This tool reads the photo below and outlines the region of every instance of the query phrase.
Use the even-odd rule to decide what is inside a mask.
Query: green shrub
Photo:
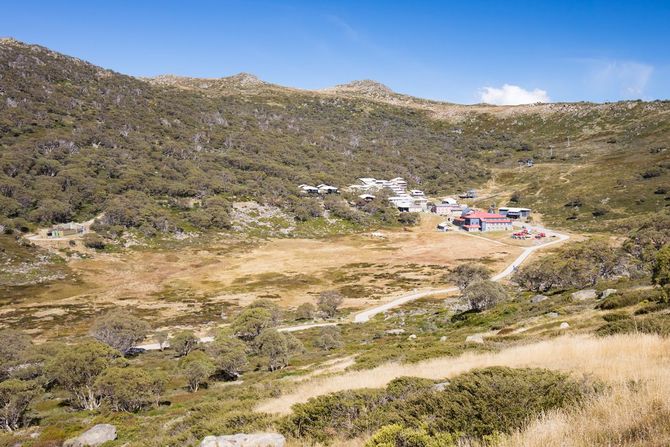
[[[334,434],[353,437],[369,429],[372,430],[378,428],[381,424],[369,427],[361,426],[360,422],[368,422],[363,416],[384,403],[386,399],[385,390],[376,390],[365,389],[361,390],[353,390],[330,394],[310,399],[307,403],[294,405],[292,414],[283,420],[280,424],[280,429],[283,433],[298,438],[306,438],[325,443],[331,442]]]
[[[603,319],[608,322],[611,322],[623,320],[627,320],[632,318],[631,316],[625,313],[620,312],[616,312],[614,313],[610,313],[603,316]]]
[[[166,380],[162,375],[151,374],[143,369],[135,367],[112,367],[105,370],[95,381],[95,387],[96,391],[110,407],[114,411],[135,412],[153,405],[157,405],[161,395],[165,390]]]
[[[598,280],[611,278],[619,274],[625,266],[620,251],[610,246],[607,240],[593,239],[582,242],[577,242],[566,245],[537,261],[517,270],[512,278],[516,283],[528,290],[536,292],[544,292],[554,289],[577,289],[594,286]]]
[[[371,439],[366,442],[365,447],[448,447],[456,445],[454,436],[444,433],[431,436],[422,429],[418,429],[406,428],[399,424],[394,424],[383,427],[374,434]]]
[[[477,311],[481,311],[489,309],[496,305],[498,303],[508,299],[508,295],[504,287],[499,283],[487,280],[472,282],[463,291],[462,296],[464,300],[468,302],[470,309]]]
[[[657,312],[668,309],[670,307],[670,303],[664,302],[649,303],[635,310],[634,315],[643,315]]]
[[[353,390],[331,394],[310,399],[307,403],[294,405],[293,414],[283,420],[280,425],[283,432],[289,435],[325,443],[331,442],[334,434],[344,437],[353,437],[390,425],[397,427],[384,432],[412,434],[417,439],[423,439],[420,433],[411,430],[424,429],[430,437],[440,434],[460,434],[478,438],[520,428],[532,417],[548,410],[578,403],[586,394],[596,390],[594,384],[582,383],[563,373],[540,369],[516,369],[501,367],[492,367],[465,373],[437,387],[433,381],[413,378],[400,378],[392,382],[383,390]],[[386,438],[380,435],[379,440],[381,446]]]
[[[176,357],[182,357],[187,355],[197,348],[199,343],[199,337],[197,337],[193,331],[189,330],[182,330],[176,334],[170,341],[170,346],[174,352]]]
[[[652,315],[648,316],[610,321],[596,330],[596,334],[600,336],[605,336],[617,334],[638,333],[655,334],[663,336],[670,336],[670,318],[666,315]]]
[[[501,367],[492,367],[465,373],[455,378],[439,392],[434,389],[422,390],[410,397],[394,401],[375,416],[385,423],[399,423],[412,427],[427,427],[430,433],[463,433],[470,436],[479,437],[499,432],[506,432],[520,427],[531,417],[553,408],[558,408],[578,402],[587,390],[582,384],[562,373],[540,369],[516,369]]]
[[[101,250],[105,248],[106,245],[104,239],[100,236],[96,234],[92,233],[84,234],[83,241],[84,245],[89,248]]]
[[[340,329],[338,327],[334,327],[324,327],[319,330],[319,335],[315,338],[314,343],[315,346],[325,351],[339,348],[343,346],[343,342]]]
[[[597,305],[597,308],[604,310],[611,310],[635,305],[645,301],[655,302],[659,300],[661,296],[660,292],[657,290],[628,290],[626,291],[618,292],[609,296]]]

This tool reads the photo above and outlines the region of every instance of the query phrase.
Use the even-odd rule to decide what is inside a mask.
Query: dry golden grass
[[[345,299],[344,307],[367,307],[393,298],[415,283],[395,281],[399,278],[439,280],[446,269],[473,258],[485,258],[491,270],[499,271],[520,253],[520,247],[503,245],[457,233],[442,234],[434,229],[441,217],[426,215],[420,226],[407,230],[384,231],[386,238],[381,240],[358,234],[322,239],[276,239],[260,242],[255,247],[237,247],[238,241],[214,241],[207,249],[186,246],[178,250],[139,250],[120,253],[93,253],[91,258],[71,260],[68,265],[79,278],[78,282],[58,282],[36,290],[27,298],[13,305],[11,311],[29,313],[37,324],[42,324],[39,315],[47,307],[69,306],[79,308],[121,305],[152,313],[157,322],[193,313],[206,304],[219,308],[225,304],[246,305],[260,296],[276,297],[279,304],[290,308],[311,300],[321,291],[346,285],[370,288],[363,296]],[[41,329],[48,332],[53,330],[53,323],[45,319]],[[345,282],[335,282],[336,274],[353,275]],[[62,243],[67,246],[67,241],[47,241],[42,244]],[[388,277],[373,278],[386,273]],[[352,268],[359,264],[369,267]]]
[[[564,336],[536,343],[509,348],[497,353],[479,354],[467,353],[458,357],[433,359],[414,364],[388,364],[369,370],[348,372],[343,374],[312,380],[300,385],[291,393],[260,404],[257,410],[274,413],[288,413],[293,404],[307,401],[311,397],[347,389],[384,386],[393,379],[402,376],[411,376],[438,379],[452,377],[472,369],[497,365],[515,367],[541,367],[592,375],[617,388],[625,387],[631,380],[647,383],[663,383],[670,387],[670,340],[650,335],[639,334],[599,338],[587,336]]]
[[[502,447],[540,447],[639,446],[658,447],[670,445],[670,368],[665,360],[667,365],[649,364],[645,363],[636,365],[641,371],[637,379],[632,379],[628,383],[620,381],[615,383],[605,393],[581,406],[573,409],[553,411],[531,422],[527,427],[504,438],[498,445]]]

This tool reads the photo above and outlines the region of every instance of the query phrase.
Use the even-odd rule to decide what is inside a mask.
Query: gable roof
[[[462,218],[467,219],[479,219],[483,221],[510,222],[512,221],[505,216],[499,214],[484,212],[474,211],[476,212],[470,212],[462,216]]]

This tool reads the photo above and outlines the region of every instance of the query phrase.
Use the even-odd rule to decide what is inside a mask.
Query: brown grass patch
[[[670,379],[667,365],[670,358],[670,340],[650,335],[626,335],[603,338],[596,338],[588,336],[563,336],[540,342],[509,348],[497,353],[478,354],[467,353],[455,358],[439,358],[412,364],[389,364],[368,370],[349,372],[336,376],[313,380],[299,386],[291,393],[263,403],[257,407],[259,411],[275,413],[288,413],[293,404],[306,401],[315,396],[353,388],[377,388],[385,386],[393,379],[402,376],[410,376],[437,379],[452,377],[472,369],[493,366],[526,367],[538,367],[592,374],[608,383],[625,385],[633,381],[652,381],[662,379],[670,386]]]
[[[407,231],[385,231],[385,240],[375,240],[360,234],[323,239],[276,239],[254,245],[240,245],[239,241],[213,240],[208,248],[184,246],[177,250],[140,249],[117,254],[97,253],[90,259],[73,260],[68,264],[79,279],[76,283],[55,283],[47,287],[33,288],[24,301],[14,303],[18,312],[30,307],[32,313],[60,306],[88,306],[98,309],[116,305],[123,305],[142,310],[153,310],[152,319],[157,323],[191,315],[196,320],[206,322],[218,317],[218,312],[213,313],[208,321],[207,306],[230,304],[243,306],[260,296],[273,296],[281,306],[292,307],[311,300],[322,290],[340,289],[346,297],[344,307],[366,307],[392,298],[409,289],[441,285],[442,271],[467,259],[485,257],[493,270],[502,269],[521,249],[497,244],[482,238],[475,238],[456,233],[445,234],[435,231],[436,216],[426,216],[421,226]],[[51,325],[41,327],[49,331],[56,329]]]

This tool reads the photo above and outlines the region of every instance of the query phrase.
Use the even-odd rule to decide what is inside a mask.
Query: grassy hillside
[[[180,226],[184,221],[197,226],[201,219],[175,205],[177,198],[220,198],[225,203],[250,198],[289,209],[299,202],[297,184],[327,182],[342,186],[361,175],[401,175],[432,189],[460,183],[476,183],[485,179],[486,169],[467,162],[469,147],[456,147],[446,123],[430,120],[425,113],[356,99],[323,98],[314,94],[280,90],[261,90],[243,95],[211,96],[200,92],[158,85],[121,75],[40,48],[6,40],[0,44],[0,70],[3,98],[0,104],[0,183],[4,217],[43,223],[90,217],[105,209],[111,197],[137,192],[128,199],[138,208]]]
[[[573,212],[586,217],[602,204],[601,220],[613,220],[639,211],[652,212],[667,204],[668,170],[666,145],[670,128],[669,103],[563,104],[512,107],[462,106],[400,96],[367,80],[318,92],[304,91],[267,84],[249,75],[210,80],[167,77],[145,80],[118,74],[42,48],[7,39],[0,41],[0,197],[3,222],[14,227],[89,218],[111,207],[135,209],[143,222],[116,221],[126,226],[147,223],[157,231],[229,226],[230,202],[251,199],[300,214],[301,199],[297,195],[296,184],[326,182],[344,186],[359,176],[403,176],[430,193],[443,194],[486,183],[494,169],[504,190],[519,189],[526,203],[537,207],[555,224],[573,225]],[[532,158],[548,167],[515,173],[518,159]],[[581,198],[581,207],[563,207],[572,198]],[[589,188],[602,185],[602,194],[589,193]],[[569,184],[560,177],[563,168],[570,175]],[[186,205],[195,201],[204,205],[196,209]]]

